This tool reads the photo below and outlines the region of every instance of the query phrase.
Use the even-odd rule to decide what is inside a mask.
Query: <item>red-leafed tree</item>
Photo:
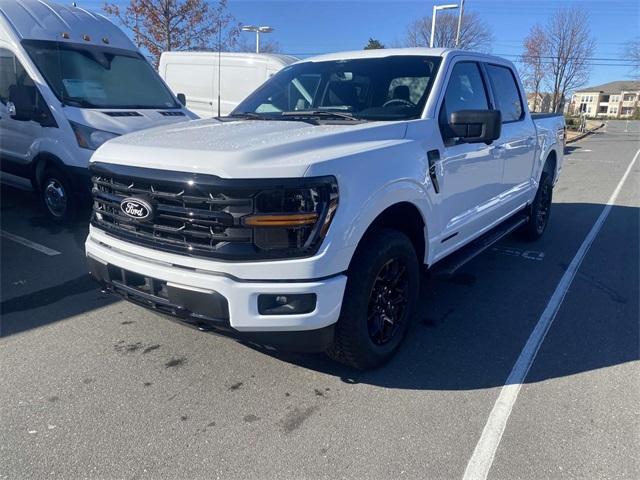
[[[161,52],[176,50],[205,50],[230,49],[235,43],[239,34],[239,25],[227,9],[227,0],[220,0],[214,3],[203,0],[131,0],[124,8],[115,3],[105,3],[104,8],[106,13],[118,19],[122,24],[133,32],[134,40],[138,47],[147,51],[157,66]]]

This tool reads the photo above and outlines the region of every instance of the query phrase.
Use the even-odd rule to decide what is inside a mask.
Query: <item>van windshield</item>
[[[284,68],[246,99],[232,112],[231,116],[249,116],[254,119],[295,119],[307,115],[329,119],[331,112],[336,119],[378,120],[387,121],[420,118],[427,100],[440,62],[440,57],[407,55],[378,58],[364,58],[348,60],[309,62],[298,63]]]
[[[25,40],[23,44],[31,58],[59,100],[65,104],[85,108],[180,108],[179,104],[149,63],[138,52],[99,46],[72,44],[60,42]]]

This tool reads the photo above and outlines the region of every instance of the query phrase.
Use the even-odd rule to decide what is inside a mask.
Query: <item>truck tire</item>
[[[75,192],[74,194],[73,186],[67,175],[60,169],[54,166],[47,166],[39,184],[39,192],[45,211],[49,217],[56,222],[63,223],[68,221],[74,218],[78,207]]]
[[[392,357],[399,347],[410,325],[417,300],[419,288],[419,269],[418,260],[412,244],[408,237],[399,231],[384,228],[376,231],[367,237],[358,248],[349,268],[347,283],[340,316],[336,325],[334,343],[327,353],[332,358],[349,366],[364,370],[380,366]]]
[[[533,241],[537,240],[543,236],[549,221],[551,211],[552,201],[553,185],[551,176],[548,172],[543,172],[541,178],[540,183],[533,202],[530,208],[530,214],[528,222],[524,224],[521,230],[521,235],[524,240]]]

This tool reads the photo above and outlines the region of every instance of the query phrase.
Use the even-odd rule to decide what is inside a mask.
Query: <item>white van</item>
[[[291,56],[274,54],[199,52],[164,52],[161,56],[159,73],[175,94],[184,94],[186,98],[186,106],[200,117],[205,118],[220,115],[227,115],[243,100],[270,77],[284,67],[299,60]],[[221,66],[218,70],[219,58]]]
[[[56,220],[67,220],[85,202],[88,206],[90,185],[87,167],[93,151],[110,138],[152,126],[197,118],[184,108],[148,62],[124,33],[103,16],[75,7],[58,5],[45,0],[0,0],[0,168],[5,179],[9,173],[30,180],[32,185],[41,195],[48,214]]]

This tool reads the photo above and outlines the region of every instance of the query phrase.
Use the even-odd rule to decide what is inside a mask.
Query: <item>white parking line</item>
[[[464,474],[463,480],[485,480],[490,470],[513,406],[528,372],[546,335],[585,256],[609,214],[614,204],[640,153],[638,150],[602,211],[581,245],[558,284],[539,320],[527,341],[498,396],[479,440],[469,461]]]
[[[0,230],[0,237],[8,239],[50,256],[54,256],[62,254],[60,252],[42,245],[31,241],[22,237],[12,234],[3,230]]]

